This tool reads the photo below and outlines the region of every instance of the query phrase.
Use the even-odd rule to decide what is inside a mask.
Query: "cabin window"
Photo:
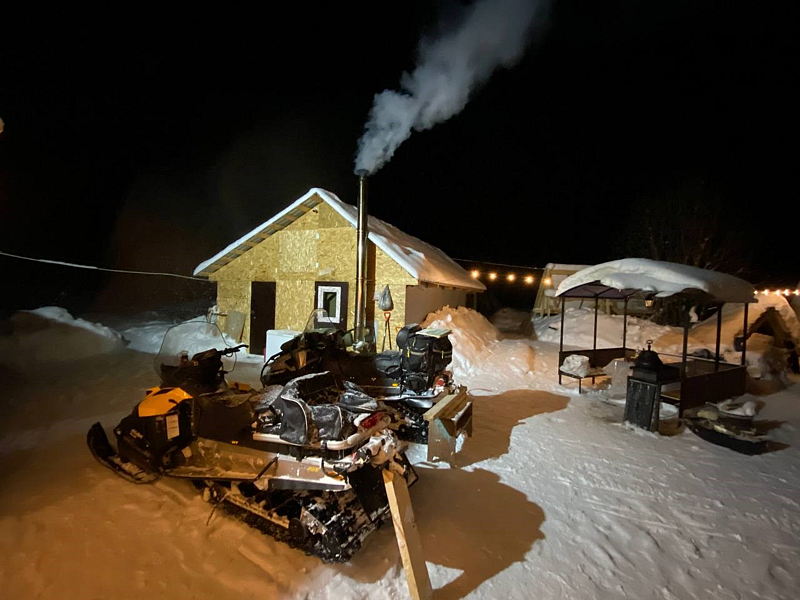
[[[341,320],[342,302],[342,291],[341,287],[335,286],[328,286],[320,285],[317,290],[317,299],[316,308],[322,308],[328,313],[328,318],[320,318],[320,322],[325,322],[339,324]]]
[[[315,327],[328,328],[332,328],[347,331],[348,298],[348,282],[337,282],[326,281],[322,282],[315,282],[315,292],[314,309],[325,309],[327,317],[320,318],[315,316]]]

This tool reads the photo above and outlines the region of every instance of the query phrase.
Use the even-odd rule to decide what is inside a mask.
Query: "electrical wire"
[[[0,249],[0,255],[17,259],[69,267],[110,272],[128,274],[149,275],[173,277],[191,280],[204,281],[208,279],[171,273],[131,270],[115,269],[85,265],[45,259],[29,257],[5,252]]]
[[[454,261],[458,262],[478,264],[490,265],[529,270],[544,270],[544,267],[534,267],[522,265],[515,265],[503,263],[498,263],[489,261],[477,260],[458,258],[453,258]]]

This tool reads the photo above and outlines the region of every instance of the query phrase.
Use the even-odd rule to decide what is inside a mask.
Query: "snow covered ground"
[[[599,393],[576,395],[574,388],[556,385],[557,342],[503,339],[482,316],[462,310],[441,312],[431,318],[454,329],[455,373],[472,388],[475,399],[475,431],[459,457],[458,470],[419,463],[420,482],[410,491],[436,598],[788,599],[798,597],[800,552],[800,384],[781,389],[778,382],[757,399],[763,404],[759,417],[773,422],[772,438],[788,447],[753,458],[710,444],[674,426],[663,436],[631,430],[621,425],[622,408],[604,403]],[[70,350],[91,343],[84,335],[104,337],[102,329],[72,327],[63,315],[60,321],[44,322],[0,339],[0,373],[5,384],[0,399],[0,585],[3,598],[214,598],[401,599],[409,597],[391,526],[377,531],[348,565],[326,565],[221,514],[213,515],[188,484],[164,479],[150,486],[136,486],[121,480],[95,462],[85,447],[85,432],[95,420],[113,427],[156,381],[152,354],[171,321],[152,314],[133,321],[99,317],[131,343],[98,343],[92,355]],[[258,363],[239,363],[233,378],[257,383]],[[48,350],[34,356],[32,347]]]

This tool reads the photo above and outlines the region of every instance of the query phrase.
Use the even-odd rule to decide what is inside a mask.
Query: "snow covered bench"
[[[559,352],[559,385],[562,385],[562,376],[566,376],[578,380],[580,394],[582,391],[581,385],[582,379],[591,378],[594,385],[596,377],[606,375],[604,368],[615,359],[632,359],[636,352],[632,349],[621,347],[614,348],[591,349],[581,350],[563,350]],[[589,361],[589,367],[587,371],[575,373],[576,372],[561,371],[565,361],[568,357],[574,355],[581,355],[587,357]]]

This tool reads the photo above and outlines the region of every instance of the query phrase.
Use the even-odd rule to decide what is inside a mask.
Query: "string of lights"
[[[756,290],[755,294],[757,295],[761,294],[764,295],[768,295],[773,294],[779,296],[788,296],[792,295],[796,296],[800,296],[800,289],[791,290],[787,289],[779,290],[781,289],[775,289],[773,292],[769,289],[765,289],[760,292]]]
[[[518,278],[516,273],[511,272],[504,275],[503,279],[510,283],[515,283],[519,279],[520,282],[531,286],[535,281],[535,277],[529,274]],[[473,279],[481,279],[484,275],[490,281],[494,282],[501,278],[497,271],[491,271],[484,273],[474,268],[470,273],[470,274]],[[545,278],[543,281],[544,285],[549,285],[549,278]]]

